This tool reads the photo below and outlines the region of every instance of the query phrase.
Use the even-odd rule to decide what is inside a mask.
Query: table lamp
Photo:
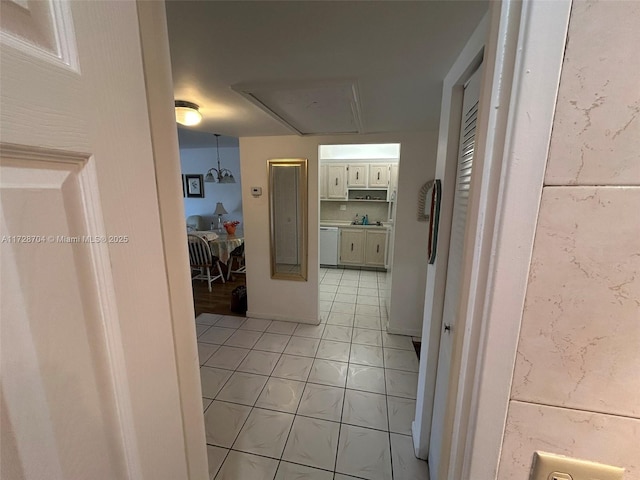
[[[225,210],[225,209],[221,201],[216,203],[216,208],[213,215],[217,215],[217,219],[215,223],[215,230],[220,231],[222,231],[223,227],[222,215],[229,213]]]

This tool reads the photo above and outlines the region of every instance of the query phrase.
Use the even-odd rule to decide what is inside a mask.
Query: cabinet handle
[[[377,246],[376,253],[379,253],[379,243]]]
[[[377,176],[377,180],[380,180],[380,171],[378,171]]]
[[[356,180],[360,179],[359,178],[359,172],[356,172]]]
[[[338,184],[338,180],[336,177],[335,182],[335,186],[339,185]]]
[[[353,251],[354,245],[355,244],[351,243],[351,251]]]

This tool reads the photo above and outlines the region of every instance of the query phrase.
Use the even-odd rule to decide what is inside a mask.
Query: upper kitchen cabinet
[[[399,166],[396,162],[395,164],[391,164],[390,169],[389,190],[392,191],[397,191],[398,185],[398,176]]]
[[[390,164],[371,164],[369,167],[369,177],[368,188],[387,188],[389,185],[390,168]]]
[[[327,199],[347,199],[347,166],[344,164],[327,164]]]
[[[361,163],[362,164],[348,164],[348,188],[367,188],[367,176],[369,165]]]
[[[327,193],[328,187],[327,189],[328,183],[328,172],[327,174],[328,165],[324,164],[321,164],[320,167],[319,182],[320,180],[319,191],[320,199],[327,199],[328,191]]]

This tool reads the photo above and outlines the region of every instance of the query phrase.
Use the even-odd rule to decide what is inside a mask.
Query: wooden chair
[[[231,252],[230,257],[227,264],[227,280],[229,280],[232,273],[242,273],[246,274],[246,268],[244,250],[244,242],[240,245]],[[236,270],[233,270],[234,260],[238,266]]]
[[[206,280],[208,284],[208,291],[212,291],[211,285],[215,280],[219,278],[225,283],[225,279],[221,269],[219,258],[212,255],[210,248],[206,240],[196,235],[188,234],[188,246],[191,271],[196,270],[200,272],[191,278],[197,280]],[[217,268],[218,274],[213,277],[210,273],[215,266]]]

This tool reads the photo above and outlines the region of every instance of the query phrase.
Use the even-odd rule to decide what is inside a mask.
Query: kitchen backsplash
[[[388,208],[389,204],[385,202],[378,203],[374,202],[322,201],[321,203],[320,220],[349,221],[353,220],[357,213],[361,219],[364,214],[368,215],[370,223],[378,221],[384,222],[388,220]],[[340,205],[346,205],[346,210],[340,210]]]

